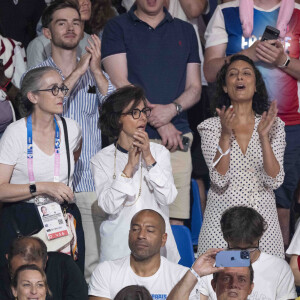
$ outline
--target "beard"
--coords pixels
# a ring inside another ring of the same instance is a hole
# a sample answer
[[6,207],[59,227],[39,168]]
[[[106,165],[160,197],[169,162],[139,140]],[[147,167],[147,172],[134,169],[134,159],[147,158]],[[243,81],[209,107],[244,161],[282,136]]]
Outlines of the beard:
[[59,48],[66,50],[71,50],[76,49],[80,41],[80,39],[77,40],[75,39],[68,41],[64,41],[63,39],[52,36],[52,41],[53,45],[54,45]]

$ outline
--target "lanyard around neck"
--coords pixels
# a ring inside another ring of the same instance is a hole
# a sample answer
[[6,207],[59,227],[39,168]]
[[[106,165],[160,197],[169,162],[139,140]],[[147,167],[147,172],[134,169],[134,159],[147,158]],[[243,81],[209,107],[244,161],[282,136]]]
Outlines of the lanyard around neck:
[[[33,149],[32,128],[32,119],[31,114],[27,119],[27,157],[28,175],[30,184],[34,184],[35,183],[35,179],[33,169]],[[55,147],[54,168],[54,182],[59,182],[60,164],[60,134],[58,125],[56,120],[54,116],[55,128]]]

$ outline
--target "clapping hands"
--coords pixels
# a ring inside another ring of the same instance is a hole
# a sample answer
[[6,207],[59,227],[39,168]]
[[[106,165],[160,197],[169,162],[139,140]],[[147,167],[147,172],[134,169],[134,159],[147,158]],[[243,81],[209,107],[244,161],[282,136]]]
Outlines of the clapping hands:
[[266,110],[262,115],[261,120],[259,124],[257,129],[260,139],[266,138],[267,137],[268,139],[268,135],[276,119],[278,111],[277,106],[277,102],[275,99],[271,104],[269,109],[266,113]]
[[226,109],[225,105],[224,107],[223,105],[222,109],[216,108],[216,111],[219,117],[220,117],[222,128],[222,133],[231,137],[232,131],[234,128],[236,120],[236,114],[234,113],[234,109],[232,105]]

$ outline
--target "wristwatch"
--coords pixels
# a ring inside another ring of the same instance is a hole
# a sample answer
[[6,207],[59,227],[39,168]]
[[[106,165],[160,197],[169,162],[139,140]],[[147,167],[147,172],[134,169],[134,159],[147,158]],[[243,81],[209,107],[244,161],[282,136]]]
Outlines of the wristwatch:
[[286,54],[286,60],[283,65],[280,65],[277,67],[281,68],[285,68],[289,65],[290,61],[290,57]]
[[177,114],[178,116],[183,110],[182,106],[179,104],[175,102],[171,102],[175,105]]
[[157,164],[156,160],[154,163],[148,166],[146,166],[147,171],[149,171]]
[[33,196],[34,193],[36,193],[36,185],[34,184],[30,184],[29,187],[30,192]]

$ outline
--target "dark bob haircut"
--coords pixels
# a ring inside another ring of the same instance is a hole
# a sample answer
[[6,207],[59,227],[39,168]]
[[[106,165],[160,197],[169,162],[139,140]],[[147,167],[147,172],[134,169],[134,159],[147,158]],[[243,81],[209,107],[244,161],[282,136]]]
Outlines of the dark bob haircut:
[[80,12],[77,0],[55,0],[47,7],[46,7],[42,14],[42,27],[47,28],[48,28],[53,18],[53,14],[58,10],[60,10],[66,8],[70,8],[75,9],[78,13],[80,18]]
[[220,221],[222,233],[224,238],[226,242],[230,242],[236,244],[244,243],[251,244],[255,241],[259,240],[267,228],[267,224],[263,217],[255,210],[252,208],[244,206],[236,206],[226,210],[223,214]]
[[261,115],[263,112],[268,110],[270,103],[269,103],[267,91],[261,74],[254,64],[254,63],[249,57],[242,55],[233,55],[230,59],[229,63],[225,62],[225,63],[220,70],[217,75],[216,86],[216,92],[213,105],[212,106],[212,112],[216,112],[216,108],[222,108],[224,105],[227,109],[231,104],[231,100],[228,95],[224,90],[223,87],[226,86],[226,75],[229,67],[233,62],[241,60],[247,62],[251,66],[254,71],[256,79],[256,91],[254,94],[252,104],[252,108],[255,113]]
[[147,289],[143,286],[133,285],[125,287],[122,289],[121,289],[115,297],[114,300],[153,300],[152,296],[151,295]]
[[117,138],[119,136],[121,129],[121,125],[119,121],[123,111],[132,101],[132,104],[128,111],[128,112],[137,107],[142,100],[146,107],[146,100],[144,92],[142,88],[133,85],[129,85],[118,89],[108,96],[102,106],[100,114],[99,123],[101,130],[106,136],[111,137]]

